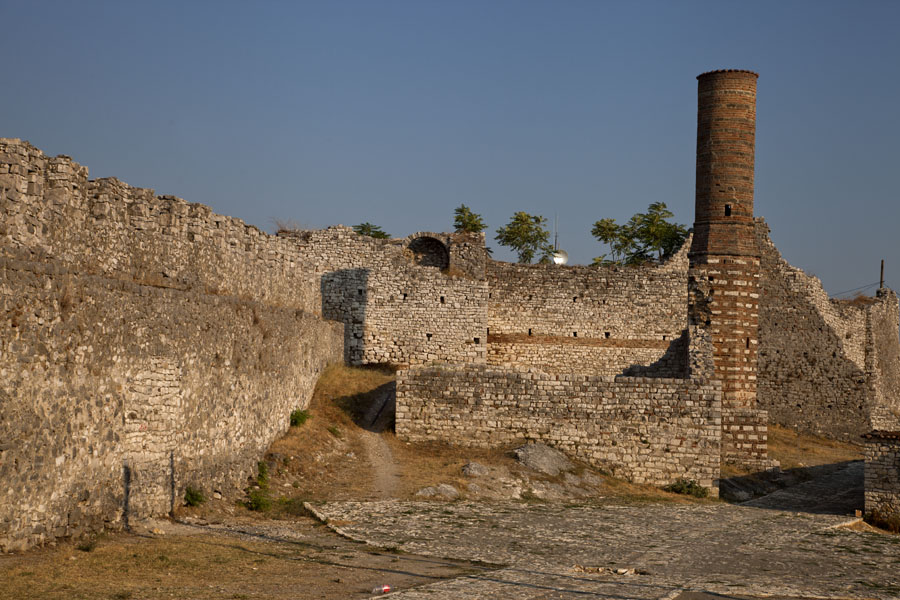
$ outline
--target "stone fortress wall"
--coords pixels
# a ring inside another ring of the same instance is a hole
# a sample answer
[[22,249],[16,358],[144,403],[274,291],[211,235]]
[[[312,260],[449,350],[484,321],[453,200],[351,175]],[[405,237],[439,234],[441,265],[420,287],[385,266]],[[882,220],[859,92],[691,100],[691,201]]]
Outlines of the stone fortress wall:
[[[342,227],[268,235],[235,219],[216,215],[206,207],[132,187],[113,179],[87,180],[87,170],[65,157],[48,158],[25,142],[0,139],[0,493],[0,549],[19,548],[102,525],[119,526],[129,518],[167,512],[191,482],[221,488],[242,483],[265,448],[286,427],[289,410],[306,406],[319,370],[329,362],[398,365],[397,433],[409,440],[437,439],[479,446],[538,438],[634,480],[660,484],[684,476],[714,487],[722,454],[764,464],[767,421],[846,440],[871,429],[900,430],[900,348],[897,295],[886,289],[864,307],[829,300],[818,281],[785,263],[770,240],[765,222],[752,219],[752,205],[722,207],[709,199],[701,232],[665,264],[623,268],[507,264],[489,259],[482,234],[417,233],[401,239],[377,240]],[[742,235],[730,237],[736,222]]]
[[48,158],[25,142],[0,140],[0,526],[0,550],[10,551],[104,527],[121,528],[131,519],[169,513],[190,484],[209,492],[243,486],[270,443],[287,429],[290,411],[307,406],[318,374],[329,362],[339,362],[343,354],[343,327],[314,314],[317,289],[307,273],[295,269],[299,249],[288,240],[268,236],[233,219],[212,214],[207,208],[131,187],[114,180],[87,181],[87,170],[65,157]]
[[865,509],[866,513],[880,512],[884,517],[895,516],[900,516],[900,430],[873,430],[865,435]]

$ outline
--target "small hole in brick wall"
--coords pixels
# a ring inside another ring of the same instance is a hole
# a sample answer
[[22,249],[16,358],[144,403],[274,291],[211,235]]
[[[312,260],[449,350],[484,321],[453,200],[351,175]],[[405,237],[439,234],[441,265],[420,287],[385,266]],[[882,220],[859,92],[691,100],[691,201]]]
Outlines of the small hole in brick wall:
[[576,331],[574,332],[573,333],[573,337],[577,337],[577,331]]
[[446,297],[442,296],[440,298],[440,303],[443,304],[445,303],[445,298]]
[[528,335],[531,336],[532,336],[532,330],[530,327],[528,330]]
[[486,330],[486,334],[489,335],[490,335],[490,330],[488,327]]
[[475,345],[480,344],[480,339],[479,337],[475,337],[474,340]]
[[667,336],[665,335],[663,335],[662,338],[663,341],[666,341],[667,340]]
[[715,281],[715,280],[714,276],[711,276],[711,274],[708,278],[709,281],[711,282]]
[[604,335],[606,339],[609,339],[610,337],[610,332],[604,332]]
[[746,338],[746,348],[749,349],[750,347],[750,337]]
[[432,333],[426,333],[426,338],[429,340],[433,339],[432,338]]
[[402,299],[405,300],[407,299],[407,293],[403,293],[402,295]]
[[529,295],[528,298],[529,301],[532,300],[532,295]]
[[573,297],[573,302],[577,302],[577,296],[575,297]]
[[730,204],[726,204],[725,207],[725,216],[731,216],[732,212],[732,208]]
[[364,290],[362,289],[358,289],[358,295],[362,296],[364,292]]

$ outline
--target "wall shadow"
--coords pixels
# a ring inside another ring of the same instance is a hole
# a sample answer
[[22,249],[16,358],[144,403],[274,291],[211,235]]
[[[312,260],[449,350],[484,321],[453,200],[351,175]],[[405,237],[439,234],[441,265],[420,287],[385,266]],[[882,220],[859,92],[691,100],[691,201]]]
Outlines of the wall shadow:
[[347,365],[358,365],[362,363],[365,342],[363,336],[368,294],[369,269],[357,268],[340,270],[327,273],[322,276],[320,285],[322,306],[322,314],[324,318],[344,323],[344,360]]
[[648,365],[631,365],[622,371],[621,376],[630,377],[669,378],[686,378],[688,370],[688,349],[689,343],[687,330],[684,330],[678,338],[672,340],[665,352],[658,360]]

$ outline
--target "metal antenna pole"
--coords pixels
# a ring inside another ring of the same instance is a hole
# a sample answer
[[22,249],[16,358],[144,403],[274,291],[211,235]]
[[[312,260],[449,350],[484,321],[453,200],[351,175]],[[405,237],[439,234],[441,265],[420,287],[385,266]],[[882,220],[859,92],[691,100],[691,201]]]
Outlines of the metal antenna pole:
[[880,280],[879,289],[882,289],[884,286],[884,259],[882,259],[881,262],[881,267]]

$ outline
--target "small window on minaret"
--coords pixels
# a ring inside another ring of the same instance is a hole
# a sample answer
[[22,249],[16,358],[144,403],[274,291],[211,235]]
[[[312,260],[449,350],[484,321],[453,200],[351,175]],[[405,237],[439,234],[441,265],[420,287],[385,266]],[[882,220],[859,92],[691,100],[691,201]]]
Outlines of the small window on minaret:
[[732,212],[732,208],[730,204],[726,204],[725,207],[725,216],[731,216]]

